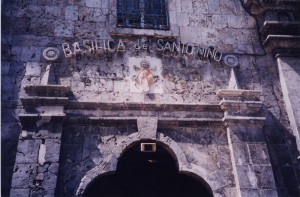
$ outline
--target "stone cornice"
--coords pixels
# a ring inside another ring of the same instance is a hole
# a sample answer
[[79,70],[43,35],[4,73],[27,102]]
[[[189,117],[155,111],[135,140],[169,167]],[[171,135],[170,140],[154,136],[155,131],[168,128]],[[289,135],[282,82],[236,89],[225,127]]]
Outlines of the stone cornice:
[[263,13],[269,10],[293,10],[297,11],[297,8],[298,10],[300,6],[300,2],[297,0],[259,0],[261,1],[253,0],[243,0],[244,7],[252,14],[254,15],[258,15]]
[[[82,116],[78,116],[76,117],[67,117],[65,121],[69,124],[80,124],[84,125],[89,124],[94,124],[104,126],[109,126],[116,125],[120,126],[131,125],[136,126],[138,117],[94,117],[88,116],[86,117]],[[160,128],[173,127],[189,127],[206,126],[210,125],[215,126],[222,126],[222,119],[220,118],[158,118],[158,125]]]
[[217,94],[220,98],[234,97],[247,98],[257,98],[261,95],[261,91],[254,90],[250,90],[234,89],[222,89],[218,91]]
[[274,51],[274,50],[279,48],[284,49],[282,48],[288,49],[292,48],[293,49],[300,48],[300,35],[268,35],[264,42],[263,41],[263,45],[269,52]]

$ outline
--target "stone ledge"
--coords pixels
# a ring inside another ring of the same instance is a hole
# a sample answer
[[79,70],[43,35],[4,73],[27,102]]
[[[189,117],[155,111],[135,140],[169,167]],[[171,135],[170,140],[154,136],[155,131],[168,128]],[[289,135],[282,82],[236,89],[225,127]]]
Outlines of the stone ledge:
[[256,112],[260,111],[263,105],[263,102],[259,101],[244,101],[226,100],[222,100],[220,103],[222,109],[225,110],[243,110],[247,111]]
[[22,105],[25,107],[43,106],[61,106],[67,105],[69,99],[67,98],[69,97],[43,97],[33,96],[35,97],[31,97],[21,98]]
[[69,86],[53,85],[29,85],[24,87],[26,93],[30,94],[34,94],[37,96],[65,96],[71,93],[71,89]]
[[[67,117],[66,122],[72,124],[97,124],[103,126],[112,126],[116,125],[119,126],[126,126],[130,125],[137,126],[137,121],[138,117],[84,117],[80,116],[78,117]],[[188,127],[201,126],[214,125],[219,126],[223,125],[222,120],[223,119],[213,118],[158,118],[158,127]]]
[[109,103],[87,102],[82,102],[70,101],[65,107],[66,110],[77,109],[95,109],[97,108],[103,110],[136,110],[157,111],[180,111],[211,112],[222,112],[220,107],[219,104],[165,104],[143,103]]
[[268,21],[265,21],[260,29],[260,33],[266,36],[270,34],[274,34],[278,35],[280,34],[285,35],[289,35],[293,33],[298,32],[300,29],[300,22],[296,21],[272,21],[266,20]]
[[268,35],[264,42],[263,41],[263,46],[270,52],[274,50],[274,49],[281,48],[291,49],[290,48],[296,49],[300,48],[300,36],[292,35]]
[[264,125],[266,118],[264,117],[260,117],[242,116],[225,116],[222,120],[225,124],[226,126],[243,125],[249,125],[260,126]]
[[249,98],[257,98],[261,95],[261,91],[253,90],[249,90],[233,89],[220,89],[217,93],[218,97],[222,98],[231,97]]
[[26,125],[26,123],[33,124],[37,121],[42,120],[42,119],[49,120],[55,122],[62,122],[66,116],[66,114],[50,114],[52,115],[46,114],[18,114],[19,118],[22,124]]
[[251,14],[256,15],[261,14],[267,11],[268,10],[295,10],[299,9],[300,5],[300,2],[297,0],[264,0],[260,1],[250,0],[244,0],[243,3],[245,5],[243,5]]

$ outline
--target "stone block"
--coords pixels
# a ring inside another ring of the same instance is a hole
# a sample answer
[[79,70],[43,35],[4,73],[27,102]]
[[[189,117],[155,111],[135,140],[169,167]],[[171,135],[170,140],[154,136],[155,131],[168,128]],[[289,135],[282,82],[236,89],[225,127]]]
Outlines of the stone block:
[[112,80],[108,79],[100,79],[99,91],[104,92],[113,92],[114,86],[114,84]]
[[[235,182],[233,172],[232,174],[232,169],[226,169],[225,168],[218,170],[214,171],[211,173],[214,177],[218,177],[218,180],[216,181],[218,186],[218,188],[231,188],[235,186]],[[232,192],[235,192],[233,191],[228,191],[228,194]]]
[[256,197],[260,196],[259,191],[258,189],[241,189],[241,196],[244,197]]
[[26,13],[29,16],[27,17],[34,18],[44,18],[45,16],[45,6],[36,5],[30,4],[32,5],[28,5],[28,9]]
[[192,13],[193,11],[193,6],[192,1],[188,0],[181,0],[181,12],[188,13]]
[[30,33],[31,19],[29,18],[13,17],[10,19],[12,24],[10,27],[10,30],[11,34],[26,34]]
[[28,5],[23,3],[13,3],[12,7],[12,11],[13,10],[15,11],[11,13],[12,16],[19,17],[29,17],[28,12]]
[[[89,158],[92,160],[94,160],[98,163],[97,159],[101,159],[101,149],[99,152],[99,149],[97,147],[99,146],[100,140],[97,134],[90,134],[92,135],[87,135],[84,140],[83,149],[82,158]],[[104,141],[107,141],[102,143],[110,143],[110,141],[114,141],[116,140],[115,137],[110,136],[106,136],[109,138]]]
[[230,197],[237,196],[237,189],[234,187],[230,188],[224,188],[224,192],[223,193],[224,197]]
[[228,25],[229,27],[236,28],[246,28],[248,27],[246,15],[227,15]]
[[176,25],[178,24],[177,17],[177,13],[174,11],[169,11],[169,18],[171,26]]
[[256,175],[258,183],[258,188],[267,189],[271,189],[275,188],[275,183],[272,168],[271,166],[253,166],[250,168],[252,168]]
[[61,144],[61,140],[60,139],[56,140],[58,139],[46,139],[45,142],[46,149],[46,153],[45,158],[46,162],[57,163],[59,160],[60,148]]
[[220,14],[220,4],[219,0],[208,0],[208,13],[213,14]]
[[16,45],[12,46],[11,52],[11,56],[13,61],[19,61],[21,60],[22,48],[21,46],[14,46]]
[[78,17],[80,21],[93,21],[94,17],[94,8],[84,7],[79,7],[78,13]]
[[96,33],[95,31],[96,37],[97,37],[101,39],[109,39],[111,38],[109,34],[108,35],[108,31],[106,27],[105,28],[105,23],[101,22],[97,22],[96,25]]
[[175,0],[176,10],[177,13],[180,13],[181,11],[181,0]]
[[64,129],[63,133],[63,137],[64,143],[69,144],[83,144],[84,138],[84,127],[82,126],[75,126],[73,127],[69,127],[65,129]]
[[235,53],[248,54],[253,54],[254,52],[253,45],[249,44],[243,44],[237,43],[236,42],[234,51]]
[[17,151],[16,159],[16,163],[28,164],[32,164],[37,162],[38,155],[39,149],[40,143],[41,145],[41,140],[25,139],[27,140],[19,140]]
[[233,167],[232,166],[230,152],[229,148],[226,146],[219,146],[217,147],[218,157],[218,164],[220,168],[225,168],[229,169]]
[[213,16],[212,14],[212,27],[217,28],[224,28],[228,27],[228,24],[226,16],[225,18],[224,15],[218,15],[214,14]]
[[228,0],[220,0],[220,3],[221,13],[225,15],[226,14],[237,15],[239,10],[238,10],[234,1]]
[[189,24],[189,14],[185,13],[178,13],[177,15],[178,25],[181,26],[187,27]]
[[2,44],[1,49],[1,60],[4,61],[10,61],[11,57],[11,50],[12,46],[8,45],[6,45]]
[[114,86],[113,89],[114,87],[114,92],[124,93],[129,92],[130,92],[130,86],[128,81],[124,80],[119,80],[121,81],[115,81],[113,82]]
[[27,46],[23,46],[22,49],[21,55],[21,59],[22,61],[31,62],[39,62],[41,60],[42,54],[42,49],[41,47]]
[[52,190],[56,188],[57,177],[57,173],[59,172],[51,173],[53,172],[48,172],[44,173],[44,178],[42,182],[42,187],[45,188],[46,191]]
[[250,188],[254,188],[252,189],[258,188],[259,181],[254,170],[248,165],[238,165],[236,166],[237,172],[237,174],[240,186],[243,190],[244,187],[246,189]]
[[[12,183],[11,187],[14,189],[28,189],[29,185],[33,182],[33,176],[36,164],[16,164],[14,168],[12,179]],[[23,196],[22,194],[21,196]]]
[[253,16],[247,15],[247,22],[248,28],[251,28],[256,29],[257,25],[256,20]]
[[[25,74],[25,72],[26,64],[25,64],[21,62],[13,62],[10,68],[9,72],[9,76],[15,76],[13,77],[20,76],[24,76]],[[25,51],[25,48],[24,49]]]
[[201,1],[194,1],[192,2],[193,12],[196,13],[202,14],[207,13],[208,13],[208,0],[203,0]]
[[12,188],[10,191],[10,196],[29,196],[30,194],[30,190],[29,188],[23,189],[16,189]]
[[194,15],[190,15],[189,20],[189,26],[192,27],[207,27],[208,25],[208,23],[207,18],[205,14],[192,14]]
[[[81,21],[76,21],[74,25],[74,33],[75,37],[79,37],[86,38],[96,37],[97,33],[100,33],[98,32],[97,31],[96,24],[95,22]],[[89,29],[89,31],[85,31],[88,29]]]
[[243,165],[248,164],[250,163],[249,156],[248,147],[246,143],[232,143],[232,147],[235,160],[237,166],[238,165]]
[[30,30],[32,34],[42,36],[55,36],[53,29],[54,30],[56,26],[56,25],[54,20],[46,19],[39,19],[33,18],[35,19],[31,19]]
[[86,5],[87,7],[96,8],[101,8],[102,6],[102,2],[97,0],[86,0]]
[[261,190],[260,191],[260,197],[277,197],[278,196],[277,191],[276,189],[263,189]]
[[181,41],[184,43],[193,43],[197,44],[201,43],[202,37],[201,32],[204,30],[199,27],[180,27]]
[[268,151],[267,147],[265,143],[257,143],[253,144],[249,144],[249,148],[251,160],[253,164],[269,164],[270,166],[270,162],[269,158]]
[[176,10],[176,0],[172,0],[174,1],[169,1],[169,13],[171,11],[176,12],[177,8]]
[[77,21],[78,19],[78,10],[79,10],[78,6],[66,6],[65,15],[65,19],[68,20],[73,20]]
[[45,11],[45,18],[48,19],[64,19],[64,17],[63,13],[65,13],[61,8],[60,6],[46,6]]
[[[213,28],[204,28],[206,29],[199,30],[198,35],[200,31],[201,32],[202,42],[203,42],[205,43],[201,43],[206,45],[209,46],[214,46],[218,44],[220,37],[219,39],[219,34],[217,30]],[[199,41],[198,42],[199,44]]]
[[78,144],[63,144],[61,150],[61,154],[65,156],[63,157],[62,158],[62,163],[66,164],[67,163],[72,163],[70,164],[76,163],[82,160],[82,145]]
[[137,121],[138,131],[141,138],[145,138],[156,139],[157,125],[158,118],[154,118],[147,117],[143,118],[141,117],[137,119]]
[[34,76],[39,77],[41,74],[41,69],[42,65],[38,62],[27,62],[26,65],[25,76]]
[[10,62],[6,62],[2,61],[1,68],[1,75],[4,76],[8,75],[8,74],[10,67],[11,63]]
[[62,37],[73,37],[74,35],[74,30],[75,26],[74,22],[70,20],[64,21],[57,20],[53,23],[55,23],[54,32],[55,36]]
[[261,128],[253,127],[248,127],[246,133],[247,131],[247,141],[252,142],[264,142],[265,140],[264,133],[262,129]]
[[104,12],[106,12],[105,9],[96,8],[94,11],[94,21],[102,22],[106,22],[107,20],[107,15],[105,14],[108,14]]

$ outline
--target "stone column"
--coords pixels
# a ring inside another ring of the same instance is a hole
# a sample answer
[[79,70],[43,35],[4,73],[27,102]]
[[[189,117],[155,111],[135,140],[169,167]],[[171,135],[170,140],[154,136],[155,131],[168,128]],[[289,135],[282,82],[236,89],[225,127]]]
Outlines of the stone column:
[[45,85],[47,86],[27,86],[25,89],[27,96],[21,99],[24,110],[19,116],[22,126],[22,131],[19,137],[17,152],[13,175],[10,196],[54,196],[57,181],[59,162],[60,150],[61,142],[62,124],[65,116],[64,107],[67,103],[68,99],[66,95],[70,90],[68,87],[55,85],[55,86]]
[[248,196],[269,196],[276,197],[277,193],[270,160],[262,129],[265,119],[260,113],[262,102],[257,99],[261,92],[257,91],[234,89],[223,89],[218,92],[218,96],[223,99],[220,103],[221,108],[224,110],[224,116],[223,121],[227,128],[227,133],[230,152],[237,192],[237,196],[241,197]]

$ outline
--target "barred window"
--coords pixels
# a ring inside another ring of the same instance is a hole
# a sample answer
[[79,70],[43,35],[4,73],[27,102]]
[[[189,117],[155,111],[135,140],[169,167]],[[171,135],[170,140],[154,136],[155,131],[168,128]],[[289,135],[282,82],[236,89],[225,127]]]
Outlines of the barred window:
[[117,27],[132,28],[148,29],[169,30],[168,5],[167,0],[117,0]]

